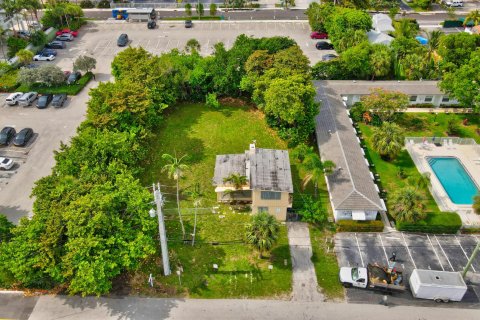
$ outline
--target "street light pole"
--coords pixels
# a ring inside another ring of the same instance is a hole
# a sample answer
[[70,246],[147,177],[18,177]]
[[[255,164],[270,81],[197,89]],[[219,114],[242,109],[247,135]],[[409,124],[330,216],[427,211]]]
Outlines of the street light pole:
[[160,189],[160,185],[158,182],[158,188],[155,187],[155,184],[153,184],[154,197],[157,209],[156,212],[154,209],[150,210],[150,214],[153,218],[156,213],[158,220],[159,234],[160,240],[162,260],[163,262],[164,275],[167,276],[171,274],[167,244],[165,226],[164,222],[162,209],[163,203],[163,198]]
[[462,277],[465,278],[468,271],[470,267],[473,262],[473,261],[480,250],[480,242],[478,242],[473,252],[468,261],[462,274]]

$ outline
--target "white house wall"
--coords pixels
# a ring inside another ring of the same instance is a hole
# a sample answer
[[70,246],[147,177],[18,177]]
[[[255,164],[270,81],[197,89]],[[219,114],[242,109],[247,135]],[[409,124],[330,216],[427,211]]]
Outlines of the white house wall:
[[[454,104],[458,104],[458,101],[454,99],[449,99],[449,101],[445,101],[445,102],[442,101],[444,97],[449,97],[446,95],[416,95],[416,97],[415,101],[410,100],[410,104],[421,104],[430,103],[437,107],[443,104],[448,104],[446,105]],[[357,102],[360,102],[361,98],[362,95],[356,94],[352,94],[350,95],[345,95],[344,94],[343,99],[347,105],[347,106],[351,106]],[[428,101],[427,97],[432,97],[432,101]],[[409,95],[409,99],[413,98]]]

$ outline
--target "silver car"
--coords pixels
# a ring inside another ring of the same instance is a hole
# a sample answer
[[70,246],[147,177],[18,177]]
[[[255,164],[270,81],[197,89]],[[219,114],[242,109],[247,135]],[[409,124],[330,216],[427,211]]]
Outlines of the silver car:
[[19,100],[24,94],[23,92],[17,92],[10,94],[6,99],[6,103],[9,105],[14,106],[12,105],[17,105]]
[[12,168],[14,164],[13,160],[8,158],[0,157],[0,169],[6,170],[10,170]]
[[30,106],[34,102],[38,95],[37,92],[29,92],[20,97],[18,101],[19,105],[24,106]]

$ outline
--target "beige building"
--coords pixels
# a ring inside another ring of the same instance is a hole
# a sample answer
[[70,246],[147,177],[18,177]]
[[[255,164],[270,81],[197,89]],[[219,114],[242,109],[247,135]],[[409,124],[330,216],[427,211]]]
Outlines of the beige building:
[[[293,188],[288,151],[282,150],[255,148],[255,144],[251,144],[249,149],[242,154],[237,154],[217,155],[213,183],[216,187],[217,199],[220,202],[233,202],[250,204],[253,213],[263,212],[267,212],[274,216],[279,220],[286,220],[287,208],[292,208],[292,200]],[[233,174],[237,174],[240,177],[244,177],[245,183],[241,186],[237,186],[224,180]]]

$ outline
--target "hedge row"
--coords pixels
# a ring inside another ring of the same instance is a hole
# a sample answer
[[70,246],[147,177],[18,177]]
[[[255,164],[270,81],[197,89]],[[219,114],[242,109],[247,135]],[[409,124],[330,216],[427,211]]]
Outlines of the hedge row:
[[59,94],[64,93],[68,95],[75,95],[79,93],[87,84],[91,80],[93,75],[90,71],[84,75],[78,80],[76,84],[68,85],[67,84],[56,86],[51,87],[40,85],[34,85],[30,86],[24,85],[19,86],[16,90],[22,92],[28,92],[33,91],[42,94]]
[[461,231],[462,234],[475,234],[480,233],[480,228],[462,228]]
[[382,232],[384,228],[383,222],[379,220],[363,221],[345,220],[341,220],[336,223],[337,227],[337,232]]
[[412,232],[433,233],[444,233],[453,234],[458,232],[462,225],[461,220],[457,213],[451,212],[442,212],[438,213],[428,213],[426,219],[415,223],[396,222],[397,230],[402,231]]

